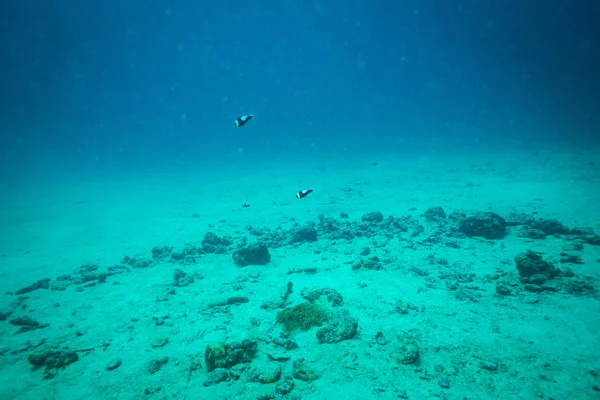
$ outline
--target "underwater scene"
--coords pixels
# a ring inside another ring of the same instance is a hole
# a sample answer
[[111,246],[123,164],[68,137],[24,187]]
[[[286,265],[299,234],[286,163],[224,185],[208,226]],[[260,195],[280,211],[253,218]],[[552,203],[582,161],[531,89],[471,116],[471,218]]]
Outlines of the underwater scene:
[[600,5],[599,1],[363,0],[271,0],[241,1],[141,0],[96,2],[5,0],[0,19],[0,400],[488,400],[600,400]]

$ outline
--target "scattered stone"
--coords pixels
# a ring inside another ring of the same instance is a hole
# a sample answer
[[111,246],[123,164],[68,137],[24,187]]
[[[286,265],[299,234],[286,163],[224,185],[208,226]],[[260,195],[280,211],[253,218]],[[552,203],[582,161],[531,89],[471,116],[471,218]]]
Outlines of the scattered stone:
[[588,244],[593,245],[600,245],[600,236],[598,235],[595,235],[588,237],[586,240]]
[[444,389],[448,389],[450,388],[450,384],[448,380],[441,380],[438,382],[440,387]]
[[383,221],[384,217],[382,213],[380,212],[373,212],[365,214],[364,214],[361,219],[364,222],[375,223],[379,223]]
[[250,302],[248,297],[237,296],[233,296],[235,297],[230,297],[224,300],[212,303],[207,306],[210,308],[221,307],[231,305],[242,304]]
[[369,256],[367,255],[371,254],[371,249],[367,246],[363,248],[360,253],[360,256]]
[[327,325],[317,331],[317,336],[319,343],[335,343],[353,338],[355,335],[358,327],[358,323],[357,319],[351,316],[347,309],[340,308],[335,310],[329,319]]
[[187,381],[190,382],[193,373],[197,371],[201,370],[202,366],[201,359],[202,359],[202,355],[197,353],[196,354],[192,354],[188,356],[190,360],[190,365],[187,369],[188,374],[187,375]]
[[401,299],[397,299],[394,308],[395,312],[399,313],[400,314],[408,314],[410,306]]
[[568,243],[563,247],[563,251],[567,252],[574,251],[580,251],[584,250],[584,244],[578,241],[572,241]]
[[531,229],[527,227],[524,227],[518,234],[517,236],[522,238],[535,239],[533,240],[545,239],[547,236],[547,234],[540,230],[535,229]]
[[535,293],[539,293],[543,291],[544,290],[541,286],[533,284],[525,284],[523,287],[523,289],[527,292]]
[[546,275],[542,274],[533,274],[535,275],[531,275],[528,279],[528,282],[535,285],[543,285],[548,279],[548,277]]
[[562,270],[564,278],[565,277],[566,277],[570,278],[575,276],[574,272],[571,269],[567,267]]
[[482,368],[489,371],[496,371],[498,368],[498,364],[495,362],[490,361],[486,361],[481,364],[481,366]]
[[211,371],[210,371],[206,379],[203,384],[205,387],[209,386],[213,386],[219,383],[224,382],[231,380],[231,377],[228,370],[224,368],[217,368]]
[[76,352],[72,351],[67,348],[60,349],[56,347],[48,346],[41,346],[28,355],[28,362],[37,367],[45,367],[44,379],[51,379],[55,377],[59,369],[63,369],[70,364],[79,360],[79,358]]
[[291,358],[291,357],[280,355],[274,355],[270,353],[267,353],[267,356],[269,360],[279,362],[286,362],[290,360]]
[[147,369],[150,374],[154,374],[160,370],[168,361],[168,357],[163,357],[163,358],[151,360],[148,365]]
[[258,346],[256,342],[247,339],[239,343],[223,344],[215,346],[207,346],[205,353],[205,362],[208,373],[218,368],[223,368],[228,369],[240,363],[250,363],[258,350]]
[[377,256],[376,256],[366,259],[361,259],[357,261],[352,265],[352,269],[355,270],[365,269],[374,270],[382,270],[383,266],[380,260]]
[[596,290],[593,284],[593,279],[588,278],[585,280],[574,280],[567,282],[565,282],[563,286],[566,291],[570,294],[576,296],[585,296],[590,295],[592,296],[596,294]]
[[583,259],[578,255],[567,253],[563,251],[563,252],[560,253],[561,258],[560,258],[559,262],[565,264],[563,263],[572,264],[583,264]]
[[242,376],[249,368],[249,364],[238,364],[234,366],[233,366],[229,369],[229,373],[230,377],[234,380],[239,380]]
[[256,365],[250,370],[249,375],[250,380],[264,384],[268,384],[277,382],[280,378],[282,372],[281,367],[278,363],[270,362],[263,362]]
[[144,389],[144,395],[151,395],[159,392],[163,389],[162,388],[161,386],[152,386],[154,387],[149,387]]
[[530,221],[529,225],[531,229],[538,230],[543,232],[547,235],[567,234],[569,233],[569,229],[557,220],[541,219]]
[[289,351],[294,350],[299,348],[299,346],[293,339],[277,337],[271,340],[273,344],[282,347],[286,350]]
[[459,231],[470,237],[482,237],[488,239],[500,239],[504,237],[506,233],[506,222],[502,217],[495,213],[490,212],[480,213],[466,218],[459,222]]
[[[165,246],[159,247],[161,246],[156,246],[151,249],[152,259],[155,261],[164,261],[170,259],[173,249],[172,247]],[[131,259],[136,263],[137,263],[137,260],[136,260]]]
[[337,290],[330,288],[319,288],[321,289],[316,289],[308,290],[310,289],[305,289],[301,291],[301,296],[308,301],[312,303],[324,296],[326,297],[331,306],[336,307],[340,307],[344,305],[343,297],[341,295]]
[[292,376],[285,376],[282,381],[280,381],[277,385],[275,390],[277,394],[284,396],[288,394],[293,390],[294,386],[294,381]]
[[288,270],[287,274],[289,275],[294,274],[316,274],[318,271],[318,269],[314,267],[310,267],[306,268],[296,268]]
[[4,312],[0,311],[0,321],[5,321],[12,313],[13,312],[9,310]]
[[311,382],[319,378],[319,376],[315,370],[306,364],[304,358],[297,359],[293,363],[293,378],[307,382]]
[[[131,271],[127,266],[123,265],[116,265],[114,266],[107,267],[108,275],[114,275],[131,272]],[[117,283],[114,284],[118,284],[118,281]]]
[[446,214],[442,208],[443,207],[436,206],[438,207],[433,207],[426,210],[424,214],[423,214],[427,221],[432,222],[440,222],[446,219]]
[[298,243],[311,242],[316,242],[318,239],[318,233],[316,229],[311,225],[305,225],[294,230],[292,234],[292,238],[290,244]]
[[163,347],[168,344],[169,340],[169,338],[167,337],[160,337],[152,342],[151,347],[154,348],[159,348]]
[[195,244],[191,243],[186,243],[181,251],[173,251],[170,255],[170,259],[169,261],[178,263],[182,265],[191,265],[196,264],[196,259],[201,256],[204,252],[202,249],[198,248]]
[[419,360],[420,356],[420,350],[418,346],[414,342],[410,341],[403,341],[400,345],[392,355],[398,363],[405,365],[415,364]]
[[188,286],[194,283],[194,278],[183,271],[177,268],[174,272],[173,277],[175,282],[174,285],[179,287],[183,287]]
[[590,236],[595,234],[595,233],[592,227],[573,227],[575,228],[571,228],[569,233],[570,235],[579,236]]
[[114,358],[107,364],[106,369],[107,371],[111,371],[116,369],[121,366],[122,362],[120,358]]
[[256,243],[240,249],[233,253],[233,258],[236,265],[242,267],[250,265],[265,265],[270,262],[271,256],[266,245],[262,243]]
[[534,217],[528,214],[524,213],[510,213],[506,216],[506,220],[507,226],[529,225],[530,223],[534,221]]
[[[126,256],[122,258],[121,263],[122,264],[129,266],[132,268],[141,269],[149,267],[153,264],[152,260],[133,258],[135,257]],[[165,252],[158,254],[158,248],[154,247],[152,250],[153,259],[156,261],[161,261],[165,258],[167,253],[170,256],[172,250],[169,248],[160,248]]]
[[49,287],[50,278],[47,278],[40,280],[26,287],[19,289],[15,292],[16,295],[20,295],[24,294],[40,289],[48,289]]
[[528,250],[527,252],[519,254],[514,258],[519,275],[523,278],[529,278],[533,275],[538,274],[543,274],[549,278],[553,278],[558,274],[558,270],[550,263],[542,259],[542,256],[538,253]]
[[209,232],[205,234],[205,235],[202,241],[201,240],[202,250],[207,253],[225,254],[227,251],[229,246],[233,245],[233,241],[228,238],[217,236],[214,232]]
[[49,325],[48,323],[42,324],[32,318],[28,316],[18,317],[13,319],[9,321],[11,325],[22,327],[15,333],[18,334],[34,330],[48,327]]

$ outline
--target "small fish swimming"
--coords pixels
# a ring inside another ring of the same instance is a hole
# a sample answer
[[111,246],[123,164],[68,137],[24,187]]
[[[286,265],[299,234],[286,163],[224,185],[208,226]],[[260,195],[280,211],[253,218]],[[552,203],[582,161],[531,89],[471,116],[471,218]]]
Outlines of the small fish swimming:
[[312,190],[314,189],[308,189],[304,190],[301,190],[296,194],[296,198],[299,199],[303,198],[307,196],[314,191]]
[[254,115],[250,114],[248,115],[246,115],[238,117],[235,121],[234,124],[236,127],[242,127],[252,119],[254,118]]

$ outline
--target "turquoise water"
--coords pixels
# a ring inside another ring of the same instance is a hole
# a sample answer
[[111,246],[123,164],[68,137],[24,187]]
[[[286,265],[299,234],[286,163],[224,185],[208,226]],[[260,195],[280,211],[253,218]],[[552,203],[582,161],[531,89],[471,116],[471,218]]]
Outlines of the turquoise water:
[[[417,1],[308,1],[194,3],[158,1],[121,4],[75,4],[54,0],[37,6],[10,0],[2,14],[0,175],[3,180],[0,213],[0,399],[591,399],[600,398],[598,271],[600,252],[599,64],[594,16],[599,12],[597,3],[560,4]],[[251,114],[255,117],[242,127],[233,125],[237,118]],[[299,200],[297,194],[309,189],[314,191]]]

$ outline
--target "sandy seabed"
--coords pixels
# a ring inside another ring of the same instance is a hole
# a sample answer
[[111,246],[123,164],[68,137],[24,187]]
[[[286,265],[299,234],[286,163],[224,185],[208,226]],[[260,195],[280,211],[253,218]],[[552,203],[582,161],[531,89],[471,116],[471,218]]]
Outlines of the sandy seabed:
[[[600,246],[575,234],[553,234],[536,238],[523,234],[524,225],[511,224],[501,239],[462,236],[456,229],[462,218],[489,211],[508,219],[513,214],[558,221],[570,228],[590,228],[600,233],[600,157],[565,151],[551,152],[402,158],[378,157],[263,166],[255,170],[237,168],[119,176],[87,177],[24,185],[3,199],[0,270],[2,294],[0,332],[0,399],[504,399],[600,399],[600,315],[599,296]],[[358,325],[355,333],[335,343],[320,343],[317,333],[323,326],[287,334],[276,319],[282,309],[304,303],[307,292],[324,289],[343,298],[343,305],[335,305],[324,296],[313,301],[332,313],[342,308]],[[206,347],[249,339],[258,346],[253,357],[226,370],[207,373]],[[531,249],[562,272],[542,286],[521,281],[514,258]],[[236,266],[232,254],[245,242],[268,241],[271,261],[264,265]],[[232,241],[222,254],[198,252],[183,259],[153,255],[152,248],[166,246],[176,253],[202,248],[202,240],[208,232]],[[295,231],[308,225],[319,233],[315,242],[294,241]],[[441,207],[448,217],[432,222],[423,215],[433,207]],[[195,279],[187,285],[175,286],[176,269]],[[20,295],[14,292],[46,278],[50,281]],[[364,214],[381,212],[384,222],[363,221]],[[247,302],[214,306],[234,296],[247,297]],[[310,197],[295,199],[297,190],[314,188]],[[390,228],[389,215],[409,228]],[[348,238],[331,234],[336,229],[352,233]],[[293,272],[305,268],[314,268],[314,273]],[[298,346],[283,347],[284,339]]]

